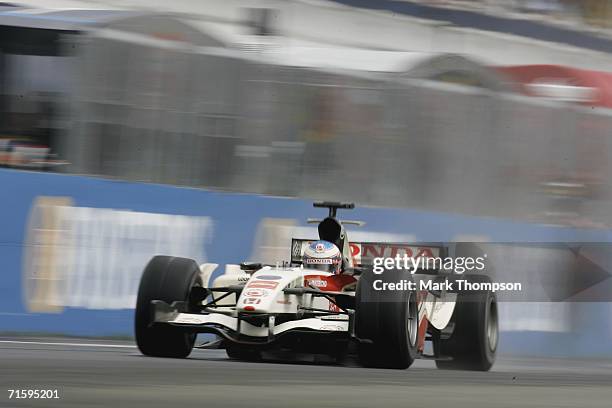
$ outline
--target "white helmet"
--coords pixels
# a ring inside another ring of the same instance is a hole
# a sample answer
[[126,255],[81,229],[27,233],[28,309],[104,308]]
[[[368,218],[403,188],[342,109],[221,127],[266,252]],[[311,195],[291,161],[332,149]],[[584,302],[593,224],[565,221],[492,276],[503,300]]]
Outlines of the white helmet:
[[303,260],[303,268],[314,269],[321,271],[330,272],[336,274],[340,273],[341,269],[342,259],[341,253],[337,246],[330,242],[322,240],[311,242],[304,251]]

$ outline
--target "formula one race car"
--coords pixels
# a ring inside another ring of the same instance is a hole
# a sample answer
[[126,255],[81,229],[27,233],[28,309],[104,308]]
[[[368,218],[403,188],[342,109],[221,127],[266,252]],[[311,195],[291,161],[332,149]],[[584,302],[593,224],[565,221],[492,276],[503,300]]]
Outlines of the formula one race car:
[[[468,293],[440,289],[441,285],[415,285],[407,283],[423,280],[438,283],[456,278],[452,273],[441,270],[395,268],[376,274],[372,265],[376,258],[392,258],[407,253],[411,260],[421,257],[448,257],[450,245],[349,242],[342,222],[336,218],[337,209],[351,209],[355,205],[323,202],[313,206],[328,208],[329,216],[318,223],[319,240],[293,239],[290,261],[275,266],[250,263],[226,267],[226,272],[209,283],[215,264],[198,265],[194,260],[167,256],[154,256],[144,270],[139,288],[135,316],[135,335],[138,347],[143,354],[151,356],[184,358],[192,351],[197,333],[215,333],[231,359],[258,360],[264,351],[277,350],[329,355],[340,360],[354,350],[363,366],[405,369],[417,358],[434,358],[438,368],[453,369],[489,370],[495,359],[498,335],[497,305],[494,291],[479,290]],[[491,282],[487,276],[464,274],[461,279],[473,282]],[[425,341],[431,341],[432,347],[426,352]]]

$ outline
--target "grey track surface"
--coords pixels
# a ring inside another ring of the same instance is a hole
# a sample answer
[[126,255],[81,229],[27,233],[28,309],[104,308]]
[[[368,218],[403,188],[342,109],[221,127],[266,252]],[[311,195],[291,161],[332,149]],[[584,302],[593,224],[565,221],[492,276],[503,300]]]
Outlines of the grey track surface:
[[[416,407],[608,407],[612,406],[612,361],[500,358],[493,371],[486,373],[436,370],[432,361],[418,361],[406,371],[366,369],[352,364],[345,366],[306,363],[290,363],[279,361],[252,363],[229,361],[222,350],[195,350],[189,359],[179,360],[143,357],[130,343],[99,340],[0,338],[0,407],[192,407],[242,407]],[[58,388],[61,400],[9,400],[7,389]]]

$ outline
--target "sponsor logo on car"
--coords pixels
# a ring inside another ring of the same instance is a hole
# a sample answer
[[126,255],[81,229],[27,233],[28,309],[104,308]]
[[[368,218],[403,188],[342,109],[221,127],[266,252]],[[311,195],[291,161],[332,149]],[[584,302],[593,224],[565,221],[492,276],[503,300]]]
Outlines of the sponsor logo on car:
[[324,259],[316,258],[308,258],[303,261],[307,264],[331,264],[333,263],[333,259],[329,258],[322,258]]
[[203,317],[197,316],[180,314],[178,317],[171,321],[174,323],[183,324],[201,324],[205,323],[205,319]]
[[303,251],[302,244],[302,242],[297,240],[296,239],[293,243],[292,254],[293,258],[301,258],[301,255]]
[[247,289],[245,292],[245,296],[250,297],[264,297],[268,295],[269,295],[270,292],[268,290],[262,289]]
[[316,287],[327,287],[327,281],[322,279],[309,279],[308,282],[309,285]]
[[251,282],[247,284],[247,289],[257,288],[262,289],[269,289],[273,290],[274,289],[278,286],[279,282],[261,280],[257,280],[255,281],[251,281]]
[[277,275],[260,275],[255,277],[258,279],[263,280],[278,280],[282,279],[282,277]]
[[[405,255],[410,258],[434,258],[440,255],[440,248],[435,246],[422,246],[398,243],[366,242],[349,242],[350,252],[353,262],[357,265],[371,265],[374,258],[394,258],[397,256],[403,257]],[[319,244],[317,241],[294,239],[292,249],[292,261],[298,262],[303,261],[303,257],[306,249],[314,244]]]
[[320,330],[331,331],[341,331],[345,330],[343,326],[339,325],[328,324],[326,325],[321,326]]
[[377,243],[367,244],[351,243],[350,245],[351,255],[355,258],[363,257],[363,258],[386,257],[394,258],[398,255],[402,257],[405,253],[408,257],[420,258],[418,257],[426,257],[426,258],[438,256],[439,252],[439,249],[434,247],[425,247],[397,244],[375,244]]

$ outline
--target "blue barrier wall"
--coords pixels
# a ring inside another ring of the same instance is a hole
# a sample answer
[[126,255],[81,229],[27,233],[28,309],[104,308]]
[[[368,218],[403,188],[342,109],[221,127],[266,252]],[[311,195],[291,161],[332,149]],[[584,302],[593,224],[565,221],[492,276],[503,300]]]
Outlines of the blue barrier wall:
[[[93,310],[67,308],[61,313],[28,313],[22,297],[22,269],[23,245],[28,215],[33,201],[39,196],[65,196],[73,198],[73,206],[84,207],[122,209],[143,212],[210,217],[213,222],[213,236],[205,251],[211,259],[199,260],[222,264],[242,262],[250,255],[257,226],[263,217],[294,218],[305,221],[307,217],[321,215],[321,209],[313,209],[311,201],[216,192],[194,189],[45,173],[25,172],[1,169],[0,174],[1,197],[0,204],[0,256],[2,271],[0,283],[0,332],[31,332],[94,336],[105,335],[132,335],[132,310]],[[351,219],[365,220],[371,230],[414,235],[419,241],[448,241],[460,234],[484,237],[497,242],[612,241],[612,234],[608,231],[567,229],[515,223],[511,221],[398,209],[358,208],[349,214]],[[591,350],[596,353],[607,352],[602,339],[610,337],[609,323],[601,326],[601,318],[610,320],[608,309],[596,306],[585,306],[585,313],[598,315],[597,322],[586,320],[587,326],[598,325],[594,335],[586,339],[572,335],[569,339],[555,338],[560,341],[559,353],[565,352],[568,347]],[[513,332],[502,338],[503,350],[509,352],[521,351],[524,347],[543,354],[548,348],[549,336]]]

